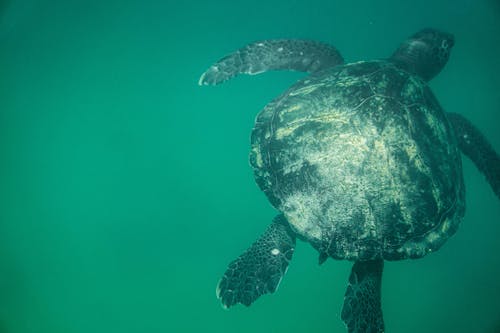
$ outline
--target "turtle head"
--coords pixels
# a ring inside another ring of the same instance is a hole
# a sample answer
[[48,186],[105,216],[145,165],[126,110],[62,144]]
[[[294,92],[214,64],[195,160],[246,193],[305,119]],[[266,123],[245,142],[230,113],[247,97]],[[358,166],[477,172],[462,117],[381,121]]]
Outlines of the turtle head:
[[419,76],[427,82],[440,72],[448,60],[452,48],[454,44],[454,38],[452,34],[440,31],[435,29],[427,28],[416,33],[402,43],[394,53],[390,59],[400,67],[410,72]]

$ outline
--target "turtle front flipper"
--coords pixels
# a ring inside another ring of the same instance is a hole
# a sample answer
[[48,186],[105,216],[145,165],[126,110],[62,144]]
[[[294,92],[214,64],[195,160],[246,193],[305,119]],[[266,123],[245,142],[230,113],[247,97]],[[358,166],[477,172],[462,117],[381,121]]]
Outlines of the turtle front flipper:
[[353,265],[344,299],[344,303],[341,315],[342,319],[346,325],[349,333],[379,333],[384,332],[384,325],[381,306],[381,282],[383,267],[383,260],[375,260],[371,261],[358,261]]
[[261,236],[258,240],[253,243],[245,252],[232,262],[229,265],[224,275],[218,283],[216,292],[222,303],[227,308],[238,303],[248,306],[264,293],[273,293],[277,288],[281,280],[286,272],[294,251],[296,238],[288,223],[283,215],[279,215],[274,219],[272,223]]
[[464,117],[455,113],[448,113],[448,117],[455,131],[459,147],[462,152],[471,159],[476,166],[485,176],[497,197],[500,198],[500,157],[480,131],[468,120]]
[[343,59],[339,52],[333,46],[315,41],[278,39],[279,40],[266,40],[252,43],[226,56],[214,64],[199,78],[199,85],[215,85],[223,82],[239,74],[256,74],[271,70],[290,70],[306,72],[316,72],[323,69],[332,67],[343,63]]

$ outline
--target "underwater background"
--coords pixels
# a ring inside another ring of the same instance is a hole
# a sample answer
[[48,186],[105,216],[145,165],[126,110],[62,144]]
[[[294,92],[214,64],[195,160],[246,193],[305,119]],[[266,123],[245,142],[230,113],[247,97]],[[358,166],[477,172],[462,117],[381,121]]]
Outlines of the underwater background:
[[[388,57],[403,39],[426,26],[453,32],[457,41],[447,66],[430,84],[445,110],[459,113],[470,119],[500,152],[500,0],[340,1],[312,0],[199,1],[55,0],[0,0],[0,333],[177,332],[347,332],[339,316],[351,263],[331,260],[318,267],[318,255],[308,244],[299,242],[290,267],[276,294],[263,296],[249,308],[239,305],[225,312],[215,296],[215,285],[229,263],[257,238],[276,214],[255,184],[248,160],[250,132],[257,112],[304,73],[271,72],[253,77],[242,76],[218,87],[201,87],[196,84],[201,73],[220,57],[252,41],[271,38],[307,38],[334,44],[348,61]],[[382,302],[387,333],[500,332],[500,202],[484,179],[468,159],[463,158],[468,210],[457,233],[437,252],[422,259],[386,263],[383,279]]]

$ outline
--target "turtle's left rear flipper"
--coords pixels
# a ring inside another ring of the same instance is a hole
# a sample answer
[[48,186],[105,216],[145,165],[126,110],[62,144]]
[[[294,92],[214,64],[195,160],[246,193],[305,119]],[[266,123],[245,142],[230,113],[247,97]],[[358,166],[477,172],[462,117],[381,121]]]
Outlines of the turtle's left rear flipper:
[[279,215],[260,237],[245,252],[232,262],[229,265],[224,275],[219,282],[217,286],[217,297],[221,299],[223,306],[227,308],[235,304],[240,303],[248,306],[264,293],[273,293],[277,288],[287,269],[294,251],[296,238],[288,223],[283,215]]
[[448,117],[455,131],[459,147],[464,154],[469,157],[476,166],[485,176],[497,197],[500,198],[500,157],[487,140],[475,126],[463,116],[455,113],[448,113]]
[[381,282],[383,267],[383,260],[375,260],[371,261],[358,261],[353,265],[344,299],[344,303],[341,315],[342,319],[346,325],[349,333],[380,333],[384,332],[384,325],[381,306]]

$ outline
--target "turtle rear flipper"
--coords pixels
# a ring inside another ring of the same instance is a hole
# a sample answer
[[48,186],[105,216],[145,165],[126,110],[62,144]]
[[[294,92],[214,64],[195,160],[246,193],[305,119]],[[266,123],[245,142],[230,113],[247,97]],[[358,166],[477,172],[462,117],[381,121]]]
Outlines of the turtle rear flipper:
[[217,286],[217,297],[221,299],[223,306],[227,308],[235,304],[240,303],[248,306],[264,293],[273,293],[277,288],[287,269],[293,254],[296,238],[283,215],[279,215],[274,219],[272,223],[261,236],[258,240],[253,243],[245,252],[232,262],[229,265],[224,275],[219,282]]
[[266,40],[252,43],[236,51],[221,59],[210,67],[199,79],[199,85],[215,85],[230,79],[239,74],[256,74],[271,70],[290,70],[306,72],[316,72],[323,69],[332,67],[343,63],[343,59],[339,52],[332,46],[318,42],[306,40],[280,39],[276,40]]
[[347,327],[349,333],[380,333],[384,332],[384,325],[381,306],[381,282],[383,267],[383,260],[375,260],[373,261],[357,261],[353,266],[349,279],[349,283],[345,294],[344,303],[341,316]]
[[471,159],[476,166],[485,176],[497,197],[500,198],[500,157],[487,140],[475,126],[468,120],[464,117],[456,113],[447,113],[449,119],[455,131],[459,147],[462,152]]

